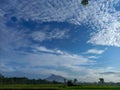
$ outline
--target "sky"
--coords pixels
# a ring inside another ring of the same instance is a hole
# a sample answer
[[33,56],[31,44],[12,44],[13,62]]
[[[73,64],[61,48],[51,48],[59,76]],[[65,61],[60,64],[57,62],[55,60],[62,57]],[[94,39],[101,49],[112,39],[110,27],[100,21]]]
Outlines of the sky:
[[17,77],[40,78],[45,78],[52,74],[59,75],[63,76],[70,79],[76,78],[82,82],[97,82],[100,78],[104,78],[106,82],[120,82],[120,60],[119,56],[120,52],[120,0],[88,0],[88,5],[82,5],[81,2],[83,0],[0,0],[0,73],[8,77],[12,77],[17,76]]

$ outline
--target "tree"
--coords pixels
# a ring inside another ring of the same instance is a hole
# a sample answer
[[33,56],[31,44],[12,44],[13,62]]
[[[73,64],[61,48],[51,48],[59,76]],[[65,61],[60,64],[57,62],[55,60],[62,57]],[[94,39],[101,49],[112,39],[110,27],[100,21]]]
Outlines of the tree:
[[99,78],[100,81],[99,82],[100,84],[104,84],[104,78]]
[[0,73],[0,78],[4,78],[5,77],[1,74]]
[[66,88],[67,84],[67,79],[64,78],[64,85]]
[[73,86],[73,84],[72,80],[68,80],[67,82],[67,86]]
[[52,82],[53,84],[57,84],[59,83],[55,80],[53,80]]
[[74,80],[74,84],[76,85],[77,81],[76,77]]
[[0,84],[3,84],[4,76],[0,74]]
[[88,0],[82,0],[81,3],[83,5],[87,5],[88,4]]

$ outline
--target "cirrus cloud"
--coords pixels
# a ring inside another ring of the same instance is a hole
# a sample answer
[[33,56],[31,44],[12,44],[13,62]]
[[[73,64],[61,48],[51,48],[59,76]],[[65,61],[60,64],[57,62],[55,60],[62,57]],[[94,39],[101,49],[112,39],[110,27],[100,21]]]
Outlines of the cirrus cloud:
[[[93,0],[90,0],[88,5],[85,6],[81,5],[81,1],[83,0],[75,0],[77,1],[72,0],[68,1],[69,0],[45,0],[47,1],[41,0],[35,0],[37,1],[31,0],[20,1],[18,0],[8,0],[3,3],[1,3],[0,12],[0,18],[6,18],[3,16],[7,16],[10,17],[15,16],[19,19],[24,18],[22,19],[28,20],[30,19],[35,21],[46,22],[54,21],[61,22],[66,22],[74,24],[81,25],[84,23],[92,27],[92,29],[96,31],[97,32],[92,33],[92,34],[88,42],[89,43],[93,44],[98,45],[115,46],[120,47],[120,30],[119,32],[120,25],[119,20],[120,22],[119,16],[120,18],[120,13],[115,5],[118,5],[120,2],[119,0],[101,0],[97,1]],[[39,39],[40,41],[45,40],[45,35],[42,31],[38,33],[42,36],[35,37],[36,41],[37,40]],[[57,33],[53,36],[51,36],[48,38],[47,39],[58,38],[62,38],[60,37],[64,35],[60,33]],[[53,35],[52,33],[51,35]]]
[[105,50],[94,49],[90,49],[86,52],[84,53],[86,54],[102,54]]

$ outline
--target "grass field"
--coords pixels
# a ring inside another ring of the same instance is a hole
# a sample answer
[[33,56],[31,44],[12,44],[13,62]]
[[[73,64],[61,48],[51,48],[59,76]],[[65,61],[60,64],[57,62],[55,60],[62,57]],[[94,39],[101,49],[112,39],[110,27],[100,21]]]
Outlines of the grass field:
[[25,89],[34,90],[120,90],[120,86],[96,86],[94,85],[95,86],[91,85],[87,85],[89,86],[83,85],[85,86],[81,85],[83,86],[67,86],[65,87],[64,85],[60,84],[28,84],[30,85],[24,84],[12,84],[8,85],[0,85],[0,89],[3,90],[17,90],[15,89],[21,90]]

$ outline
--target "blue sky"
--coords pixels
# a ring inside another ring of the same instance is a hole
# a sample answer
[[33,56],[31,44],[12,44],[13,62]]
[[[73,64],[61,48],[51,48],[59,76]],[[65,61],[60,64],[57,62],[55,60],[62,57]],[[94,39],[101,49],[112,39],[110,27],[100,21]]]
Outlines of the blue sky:
[[23,76],[31,78],[45,78],[51,74],[60,75],[69,78],[76,78],[80,81],[94,82],[97,81],[99,77],[105,78],[105,81],[111,81],[116,82],[120,81],[120,64],[119,62],[120,46],[120,0],[89,0],[88,6],[81,5],[81,0],[0,0],[0,73],[6,76],[19,76],[19,77]]

